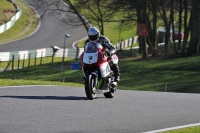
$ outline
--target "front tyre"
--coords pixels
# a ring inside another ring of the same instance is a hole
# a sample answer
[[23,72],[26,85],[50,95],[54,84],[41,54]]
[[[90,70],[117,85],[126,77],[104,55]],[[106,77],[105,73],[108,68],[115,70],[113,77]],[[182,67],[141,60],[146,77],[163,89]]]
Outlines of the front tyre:
[[92,75],[86,75],[85,84],[85,91],[86,95],[89,100],[93,100],[96,96],[96,87],[94,87],[94,79]]

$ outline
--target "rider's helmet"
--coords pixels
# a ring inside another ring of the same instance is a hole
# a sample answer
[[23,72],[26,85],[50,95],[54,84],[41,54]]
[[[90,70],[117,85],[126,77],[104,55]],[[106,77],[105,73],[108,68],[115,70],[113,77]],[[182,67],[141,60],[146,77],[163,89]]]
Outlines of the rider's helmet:
[[100,34],[99,30],[95,27],[91,27],[88,31],[88,37],[90,41],[97,41],[99,39],[100,35]]

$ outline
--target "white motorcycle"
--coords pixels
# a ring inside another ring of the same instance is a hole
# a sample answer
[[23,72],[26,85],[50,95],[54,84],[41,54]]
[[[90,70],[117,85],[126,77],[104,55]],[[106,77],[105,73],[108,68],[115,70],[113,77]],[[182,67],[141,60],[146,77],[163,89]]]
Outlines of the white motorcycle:
[[102,46],[101,44],[92,42],[88,42],[86,45],[84,52],[81,54],[80,59],[80,60],[82,64],[82,68],[85,80],[85,91],[86,95],[89,100],[93,100],[96,96],[96,94],[105,94],[103,95],[107,98],[113,98],[116,92],[117,86],[117,82],[114,82],[114,74],[110,67],[112,64],[112,63],[110,59],[111,57],[113,62],[113,59],[115,63],[118,63],[118,58],[116,54],[113,54],[108,56],[108,54]]

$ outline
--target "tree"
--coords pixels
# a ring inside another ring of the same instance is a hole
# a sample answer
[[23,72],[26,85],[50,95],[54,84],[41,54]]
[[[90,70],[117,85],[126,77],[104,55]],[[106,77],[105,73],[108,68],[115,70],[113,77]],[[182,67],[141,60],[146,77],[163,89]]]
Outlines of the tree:
[[192,0],[192,8],[190,22],[191,20],[190,24],[191,22],[191,38],[190,43],[188,49],[188,54],[190,55],[194,54],[198,54],[199,52],[200,35],[200,1],[198,0]]
[[[65,15],[66,17],[61,19],[61,21],[69,25],[76,26],[84,25],[85,29],[88,30],[90,26],[90,24],[86,18],[80,13],[72,2],[72,0],[55,0],[51,1],[45,0],[34,0],[33,3],[34,7],[38,7],[35,9],[37,10],[42,14],[41,17],[42,19],[43,15],[47,14],[51,15],[52,13],[56,13],[60,12],[65,13]],[[58,17],[60,17],[59,15]],[[43,10],[40,10],[41,9]]]
[[112,3],[112,1],[104,0],[93,0],[95,1],[87,0],[77,0],[75,4],[75,7],[86,16],[90,23],[91,23],[96,26],[100,29],[102,35],[103,34],[104,36],[104,23],[107,22],[113,22],[117,20],[113,20],[114,16],[115,16],[116,10],[110,10],[110,7],[109,7]]
[[184,33],[183,46],[181,51],[182,55],[185,55],[186,51],[186,47],[188,42],[188,39],[190,31],[191,27],[190,29],[191,25],[191,16],[190,14],[189,24],[188,21],[188,7],[189,9],[188,5],[189,5],[187,0],[184,0]]
[[[147,18],[146,20],[147,16],[147,8],[146,10],[147,6],[147,1],[145,0],[138,0],[137,2],[136,0],[136,4],[137,18],[137,22],[138,24],[142,24],[146,25],[147,23]],[[139,36],[139,45],[141,46],[142,58],[145,59],[147,58],[147,53],[146,40],[146,36]]]
[[[152,11],[150,12],[152,13],[148,12],[147,18],[148,30],[147,41],[149,48],[151,51],[153,57],[157,57],[158,55],[158,50],[157,35],[157,15],[158,5],[158,1],[156,0],[150,0],[149,5],[149,11]],[[151,21],[150,17],[152,14],[152,19]]]
[[178,50],[182,49],[181,48],[181,45],[182,41],[181,43],[182,35],[182,18],[183,8],[182,4],[183,6],[183,0],[179,0],[179,18],[178,31]]
[[[168,55],[171,50],[174,52],[169,54],[180,54],[180,50],[182,54],[188,53],[190,55],[195,53],[199,53],[200,47],[200,27],[200,8],[200,1],[196,0],[133,0],[135,1],[129,0],[110,0],[112,1],[104,0],[97,0],[93,1],[87,0],[77,0],[72,2],[72,0],[55,0],[51,1],[45,0],[34,0],[39,6],[44,8],[43,12],[50,11],[60,11],[64,12],[70,16],[67,21],[63,20],[63,22],[75,26],[83,24],[87,31],[89,26],[88,21],[99,28],[102,34],[104,34],[104,24],[110,22],[123,22],[123,25],[130,23],[139,23],[148,25],[148,33],[146,37],[140,37],[139,45],[144,59],[147,57],[147,50],[146,43],[147,43],[151,52],[154,57],[158,56],[158,52],[157,33],[158,20],[162,20],[165,28],[165,46],[164,44],[165,52],[165,56],[169,56]],[[174,23],[176,20],[178,23],[178,30],[179,34],[178,41],[178,46],[174,43],[176,38],[174,33],[175,27]],[[180,34],[181,34],[183,30],[184,33],[184,39],[182,43]],[[68,14],[68,13],[77,15],[79,17],[75,18]],[[63,2],[67,4],[68,8],[64,7]],[[190,42],[188,46],[188,38],[190,38]],[[175,18],[176,14],[178,14],[178,18]],[[184,26],[184,32],[182,27]],[[190,6],[191,8],[191,14],[190,11]],[[172,35],[172,38],[169,37]]]

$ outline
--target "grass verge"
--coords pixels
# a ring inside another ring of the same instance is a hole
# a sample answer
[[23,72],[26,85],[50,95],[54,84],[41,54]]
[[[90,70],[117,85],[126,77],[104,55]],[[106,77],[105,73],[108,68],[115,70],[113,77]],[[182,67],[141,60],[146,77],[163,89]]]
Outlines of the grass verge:
[[200,126],[194,126],[196,127],[192,127],[180,129],[174,130],[163,132],[161,133],[199,133],[200,131]]
[[[71,70],[71,63],[77,61],[75,60],[69,59],[65,59],[62,76],[61,77],[61,58],[55,58],[53,64],[51,58],[44,58],[41,65],[40,64],[41,59],[37,59],[36,64],[36,66],[34,66],[35,60],[31,60],[30,63],[30,67],[25,67],[22,69],[10,71],[2,72],[0,74],[0,86],[6,86],[25,85],[57,85],[76,86],[83,86],[82,77],[82,73],[80,73],[80,70]],[[28,66],[28,59],[24,61],[25,66]],[[5,66],[6,62],[2,62],[1,66]],[[59,81],[63,81],[63,77],[65,78],[65,82],[61,82]],[[23,63],[21,60],[20,67],[21,67]],[[79,76],[76,74],[79,74],[80,78],[76,77]]]
[[[199,59],[200,61],[200,56],[189,57],[185,58],[167,59],[157,59],[141,60],[141,56],[129,55],[131,52],[129,51],[123,52],[118,52],[119,58],[122,54],[123,56],[119,61],[119,65],[121,73],[121,80],[118,87],[119,89],[132,90],[157,91],[177,92],[190,93],[200,93],[199,85],[200,86],[199,78],[200,80],[200,66]],[[3,72],[0,73],[0,80],[1,78],[0,86],[10,85],[37,84],[49,84],[64,85],[83,86],[84,82],[83,78],[82,70],[71,70],[71,62],[77,62],[77,60],[67,60],[64,65],[63,74],[65,83],[60,82],[61,77],[60,74],[60,68],[61,64],[60,62],[54,63],[44,64],[40,66],[32,66],[28,68],[25,68],[18,70]],[[126,57],[123,55],[128,55]],[[25,81],[24,83],[21,81]]]
[[143,60],[137,59],[137,57],[133,58],[131,57],[122,59],[120,62],[121,78],[122,79],[120,83],[120,89],[136,90],[155,91],[179,92],[192,93],[198,93],[200,92],[198,79],[200,79],[200,66],[199,62],[200,56],[195,56],[193,57],[184,58],[168,59],[162,59],[150,60],[152,59],[147,60]]
[[4,11],[9,10],[15,11],[16,10],[11,2],[9,2],[5,0],[0,0],[1,5],[0,6],[0,23],[2,21],[6,22],[10,20],[9,19],[5,14]]
[[[36,14],[31,15],[32,11],[33,12],[31,8],[26,5],[22,0],[17,0],[19,1],[16,1],[17,6],[19,6],[19,7],[22,11],[22,15],[19,19],[19,20],[16,21],[14,26],[6,31],[4,33],[0,34],[0,44],[3,43],[4,43],[21,38],[22,38],[26,36],[27,36],[35,30],[38,24],[38,20],[35,15]],[[1,5],[3,6],[2,3]]]

